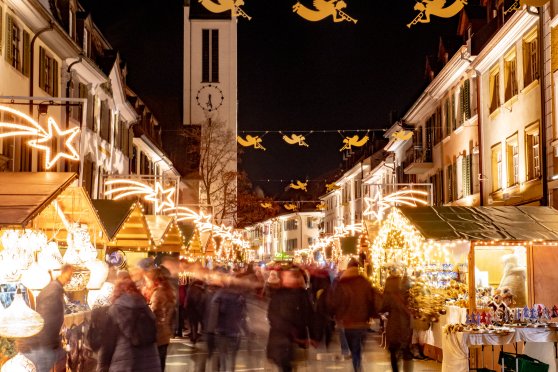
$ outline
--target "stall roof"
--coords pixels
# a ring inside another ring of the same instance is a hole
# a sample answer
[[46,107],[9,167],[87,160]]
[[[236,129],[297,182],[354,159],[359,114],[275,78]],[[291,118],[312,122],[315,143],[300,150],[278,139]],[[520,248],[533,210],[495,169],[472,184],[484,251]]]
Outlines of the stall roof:
[[180,252],[185,251],[186,248],[183,234],[173,217],[164,215],[147,215],[145,217],[154,243],[158,252]]
[[121,200],[93,200],[92,202],[100,217],[110,241],[107,245],[124,249],[147,250],[152,246],[152,241],[145,217],[139,204],[135,201]]
[[75,173],[53,172],[0,172],[0,225],[9,226],[25,226],[46,207],[63,191],[73,182],[77,175]]
[[439,240],[494,240],[527,241],[541,240],[546,241],[558,241],[558,211],[549,207],[533,206],[464,207],[451,207],[399,207],[400,211],[417,229],[426,239]]

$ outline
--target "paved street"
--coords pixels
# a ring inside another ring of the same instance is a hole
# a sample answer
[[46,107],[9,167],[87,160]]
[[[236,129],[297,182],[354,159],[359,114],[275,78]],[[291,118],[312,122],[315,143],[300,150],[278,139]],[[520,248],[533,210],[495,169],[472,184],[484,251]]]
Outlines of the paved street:
[[[204,371],[200,367],[206,356],[203,343],[194,346],[186,339],[173,339],[169,348],[166,372],[191,372]],[[265,355],[266,338],[257,337],[250,340],[243,340],[236,362],[236,372],[261,371],[276,371],[276,368],[267,361]],[[351,360],[335,360],[339,347],[338,343],[334,343],[330,348],[329,353],[324,350],[316,349],[309,350],[307,361],[299,363],[296,370],[298,372],[345,371],[352,371]],[[370,333],[366,343],[364,357],[364,372],[386,372],[391,371],[388,352],[380,347],[379,337],[378,333]],[[433,361],[424,361],[414,360],[413,365],[413,372],[432,372],[441,370],[441,364]],[[205,371],[210,372],[209,367]]]

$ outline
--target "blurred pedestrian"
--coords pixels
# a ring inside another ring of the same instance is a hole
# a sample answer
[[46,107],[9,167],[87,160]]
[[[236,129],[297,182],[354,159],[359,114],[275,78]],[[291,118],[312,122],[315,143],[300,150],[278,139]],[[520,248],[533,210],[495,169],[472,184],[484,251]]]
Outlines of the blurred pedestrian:
[[49,372],[55,365],[65,354],[64,350],[61,347],[61,337],[60,333],[64,320],[65,309],[64,290],[63,286],[70,282],[74,269],[72,265],[66,264],[61,267],[58,277],[41,290],[36,300],[36,310],[44,320],[44,325],[40,332],[34,336],[23,340],[19,345],[20,351],[35,364],[37,372]]
[[160,372],[161,368],[156,341],[157,337],[156,320],[154,315],[134,282],[129,278],[124,277],[116,282],[113,294],[112,303],[108,311],[109,320],[105,328],[103,343],[98,354],[103,356],[98,361],[97,372]]
[[203,320],[205,308],[205,304],[204,300],[205,296],[205,285],[202,280],[194,278],[187,288],[186,301],[186,314],[189,324],[190,330],[189,339],[195,345],[200,336],[200,328]]
[[244,328],[243,325],[246,321],[246,315],[247,309],[245,297],[240,287],[233,282],[234,278],[228,277],[223,277],[223,287],[217,290],[212,298],[208,307],[209,317],[207,327],[207,331],[208,337],[214,337],[214,341],[217,365],[214,371],[234,371],[237,352],[240,346],[241,335]]
[[174,320],[176,301],[176,292],[174,288],[171,284],[167,273],[162,266],[161,268],[154,269],[152,278],[153,284],[153,289],[149,303],[149,305],[155,316],[157,329],[157,344],[161,366],[161,370],[164,371],[168,346],[171,338],[174,333]]
[[309,293],[305,288],[302,273],[298,268],[281,271],[282,287],[276,290],[272,295],[268,310],[268,317],[270,328],[267,349],[267,357],[275,363],[282,372],[289,372],[293,370],[293,362],[302,349],[306,349],[314,335],[314,330],[312,326],[313,311]]
[[361,361],[362,359],[362,347],[369,328],[371,318],[377,314],[376,307],[376,298],[377,296],[370,283],[365,277],[359,274],[357,260],[351,259],[332,291],[331,298],[331,309],[334,315],[337,327],[344,332],[352,360],[354,371],[362,371]]
[[384,292],[382,311],[383,313],[388,312],[388,317],[386,327],[386,343],[390,353],[392,372],[399,372],[399,359],[403,357],[403,362],[404,371],[408,372],[412,371],[412,362],[413,356],[410,349],[412,339],[411,314],[408,303],[409,298],[408,289],[405,281],[402,277],[396,270],[392,270],[389,277],[386,280]]

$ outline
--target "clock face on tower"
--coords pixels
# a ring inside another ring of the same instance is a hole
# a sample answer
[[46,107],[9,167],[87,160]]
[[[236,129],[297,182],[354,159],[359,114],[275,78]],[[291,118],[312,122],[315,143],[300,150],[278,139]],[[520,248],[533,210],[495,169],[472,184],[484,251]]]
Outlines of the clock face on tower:
[[224,99],[223,93],[219,87],[215,85],[211,84],[206,84],[201,87],[198,91],[196,97],[197,105],[201,107],[204,111],[211,112],[218,110],[222,104]]

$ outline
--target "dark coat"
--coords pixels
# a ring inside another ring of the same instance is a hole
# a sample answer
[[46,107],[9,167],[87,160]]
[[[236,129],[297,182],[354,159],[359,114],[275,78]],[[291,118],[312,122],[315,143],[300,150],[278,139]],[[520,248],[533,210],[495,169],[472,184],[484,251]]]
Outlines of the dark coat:
[[[149,345],[136,347],[131,344],[130,337],[135,326],[134,317],[134,312],[143,307],[148,307],[143,297],[137,295],[123,294],[111,305],[108,313],[113,325],[108,327],[107,332],[106,341],[101,348],[100,353],[102,353],[104,360],[99,360],[98,371],[121,372],[161,372],[160,361],[156,343]],[[110,359],[110,365],[108,369],[106,364]]]
[[294,356],[293,343],[298,343],[302,345],[308,341],[308,333],[312,338],[316,338],[312,322],[313,316],[313,311],[309,293],[304,288],[281,288],[273,292],[268,310],[268,318],[270,325],[270,329],[267,347],[267,357],[282,366],[285,360],[292,361]]
[[168,345],[173,334],[173,329],[175,310],[176,303],[175,300],[175,296],[168,296],[163,289],[158,287],[154,291],[151,297],[150,306],[151,309],[155,315],[157,323],[157,345]]
[[376,298],[377,296],[370,283],[367,279],[358,273],[358,268],[352,267],[346,270],[341,276],[339,280],[335,283],[331,292],[330,302],[331,310],[339,327],[349,329],[365,329],[369,327],[370,318],[376,315]]
[[23,340],[21,344],[22,350],[32,349],[40,346],[54,349],[60,346],[61,338],[61,328],[63,324],[65,311],[64,290],[62,284],[57,280],[52,280],[46,287],[42,289],[37,297],[37,301],[36,311],[41,315],[44,320],[44,326],[40,332],[34,336]]
[[401,277],[397,276],[389,276],[385,284],[382,312],[389,312],[386,328],[386,339],[388,346],[397,346],[402,347],[410,344],[412,336],[411,319],[411,313],[408,306],[408,292],[402,283]]
[[207,332],[210,333],[232,337],[240,337],[246,318],[246,300],[244,296],[240,291],[229,288],[221,288],[216,291],[208,307],[209,316],[207,328]]

